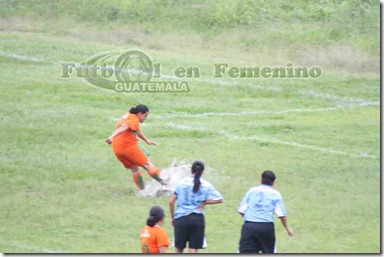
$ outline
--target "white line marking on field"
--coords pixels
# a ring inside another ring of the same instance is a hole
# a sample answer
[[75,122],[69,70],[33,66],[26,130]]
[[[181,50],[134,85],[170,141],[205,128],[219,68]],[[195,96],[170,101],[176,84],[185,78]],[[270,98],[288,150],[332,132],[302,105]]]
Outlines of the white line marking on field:
[[26,56],[13,53],[10,53],[0,52],[0,56],[8,57],[16,59],[25,60],[33,61],[38,62],[46,62],[42,60],[34,57]]
[[17,241],[9,241],[1,239],[0,238],[0,243],[6,245],[20,249],[30,250],[35,252],[44,253],[68,253],[65,251],[61,251],[53,250],[45,248],[41,248],[25,244],[21,243]]
[[[272,86],[264,87],[259,85],[251,84],[241,83],[237,81],[227,81],[215,79],[206,79],[202,78],[203,82],[205,82],[218,85],[221,86],[229,86],[242,85],[247,86],[253,88],[271,91],[280,92],[284,90],[280,87]],[[200,81],[200,78],[199,79]]]
[[337,150],[310,145],[305,145],[300,143],[288,141],[284,141],[280,140],[263,138],[256,136],[251,136],[247,137],[234,135],[222,130],[218,133],[229,138],[235,139],[246,140],[255,140],[257,141],[283,145],[292,146],[298,148],[308,149],[313,150],[320,151],[328,153],[344,155],[347,155],[352,157],[363,158],[368,158],[377,159],[377,157],[366,153],[357,154],[353,154]]
[[333,95],[325,93],[318,93],[312,90],[303,90],[299,92],[310,96],[311,96],[328,99],[337,101],[345,103],[348,107],[349,105],[352,107],[356,106],[361,107],[372,106],[376,106],[380,105],[380,101],[371,101],[364,99],[359,98],[343,97]]
[[274,115],[290,113],[296,113],[315,112],[319,112],[336,110],[342,108],[341,106],[337,107],[332,107],[313,109],[291,109],[287,110],[265,111],[253,111],[245,112],[247,111],[237,112],[209,112],[192,114],[190,113],[179,113],[171,114],[157,115],[157,117],[165,118],[184,117],[198,117],[219,116],[232,116],[253,115]]
[[[338,104],[338,106],[313,109],[292,109],[284,110],[266,111],[260,110],[261,111],[256,111],[224,112],[209,112],[192,114],[190,113],[177,113],[171,114],[157,115],[158,117],[163,118],[189,117],[198,117],[221,116],[228,116],[259,115],[275,115],[291,113],[308,113],[317,112],[332,111],[344,108],[346,108]],[[359,104],[357,104],[348,107],[349,109],[362,107],[375,106],[379,106],[381,102],[375,102],[363,101]]]
[[[223,130],[217,131],[213,131],[200,127],[194,127],[186,125],[180,125],[168,122],[165,126],[185,131],[191,131],[196,130],[200,131],[215,132],[220,135],[224,136],[231,139],[240,140],[252,140],[269,143],[284,145],[293,147],[298,148],[308,149],[328,153],[334,154],[345,155],[358,158],[366,158],[377,159],[377,157],[366,153],[354,154],[338,150],[320,147],[312,145],[307,145],[295,142],[264,138],[256,136],[250,136],[248,137],[235,135]],[[165,124],[159,125],[153,123],[149,123],[148,125],[159,126],[163,126]]]
[[198,128],[194,128],[190,126],[186,125],[182,125],[173,123],[171,122],[169,122],[165,124],[167,125],[165,126],[181,130],[188,131],[200,130],[207,131],[204,129]]

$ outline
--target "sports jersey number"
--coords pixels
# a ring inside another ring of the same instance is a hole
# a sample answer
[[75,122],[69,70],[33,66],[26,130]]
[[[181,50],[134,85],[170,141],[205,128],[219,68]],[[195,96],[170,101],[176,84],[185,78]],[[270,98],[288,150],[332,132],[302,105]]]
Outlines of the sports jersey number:
[[196,193],[195,193],[190,189],[192,188],[184,188],[183,191],[182,196],[183,196],[180,200],[181,204],[199,204],[199,203],[204,201],[205,199],[205,198],[203,193],[199,191]]

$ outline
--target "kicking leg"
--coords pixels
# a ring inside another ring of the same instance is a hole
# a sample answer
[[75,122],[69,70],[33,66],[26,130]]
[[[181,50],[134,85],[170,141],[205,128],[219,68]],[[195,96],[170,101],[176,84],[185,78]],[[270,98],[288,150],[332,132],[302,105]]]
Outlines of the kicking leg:
[[160,183],[160,184],[165,185],[165,183],[160,177],[160,170],[150,162],[150,160],[148,160],[148,162],[142,167],[145,169],[146,169],[149,175]]

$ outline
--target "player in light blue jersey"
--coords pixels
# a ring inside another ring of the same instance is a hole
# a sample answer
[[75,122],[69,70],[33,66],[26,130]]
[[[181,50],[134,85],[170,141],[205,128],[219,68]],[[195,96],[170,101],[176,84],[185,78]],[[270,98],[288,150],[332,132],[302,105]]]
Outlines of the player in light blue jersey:
[[[173,194],[170,198],[170,212],[174,229],[176,253],[182,253],[185,247],[187,242],[189,242],[189,253],[196,253],[198,249],[202,249],[203,245],[205,228],[204,210],[204,206],[208,204],[215,204],[222,203],[224,199],[211,183],[201,178],[204,170],[204,164],[200,161],[195,161],[192,165],[192,174],[177,183]],[[177,206],[175,212],[175,203],[177,200]]]
[[242,227],[239,248],[239,253],[259,253],[260,251],[263,253],[275,253],[275,247],[274,213],[278,217],[279,217],[289,236],[293,236],[293,230],[288,225],[286,212],[281,194],[276,190],[272,188],[276,178],[275,174],[271,171],[266,171],[262,172],[261,181],[261,185],[250,189],[243,198],[239,206],[238,211],[243,217],[244,223]]

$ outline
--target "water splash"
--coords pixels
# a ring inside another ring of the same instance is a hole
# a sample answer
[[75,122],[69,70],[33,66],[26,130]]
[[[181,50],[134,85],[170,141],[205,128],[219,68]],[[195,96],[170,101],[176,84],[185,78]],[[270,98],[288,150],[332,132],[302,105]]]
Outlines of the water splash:
[[[191,174],[191,168],[192,162],[178,161],[174,160],[170,166],[161,170],[161,178],[165,181],[167,185],[163,186],[154,179],[146,184],[144,190],[136,190],[135,193],[137,196],[144,197],[161,197],[159,196],[169,197],[173,192],[176,184],[182,179],[186,177]],[[205,167],[204,174],[204,178],[211,182],[218,182],[219,180],[229,178],[228,176],[225,176],[223,172],[216,172],[212,169],[208,167]]]
[[144,189],[139,191],[139,190],[135,191],[135,194],[142,197],[149,197],[170,196],[173,192],[174,188],[177,182],[190,174],[191,164],[187,164],[183,162],[178,163],[175,159],[170,166],[161,170],[161,178],[165,181],[167,185],[163,186],[154,179],[145,185]]

